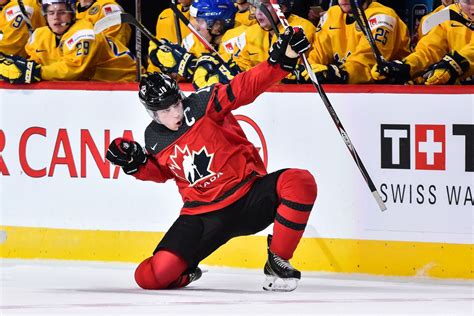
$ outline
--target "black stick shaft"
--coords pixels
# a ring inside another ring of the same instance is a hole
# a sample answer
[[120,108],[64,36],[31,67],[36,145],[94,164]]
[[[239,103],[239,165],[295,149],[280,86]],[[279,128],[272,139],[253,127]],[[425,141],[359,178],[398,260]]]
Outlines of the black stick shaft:
[[[179,20],[177,15],[175,13],[174,15],[174,22],[177,38],[177,43],[181,45],[182,41],[182,37]],[[171,2],[175,7],[176,5],[176,0],[171,0]]]
[[376,44],[368,22],[367,18],[363,9],[359,5],[357,0],[350,0],[350,4],[352,13],[358,25],[363,33],[365,37],[368,41],[374,56],[376,60],[377,64],[382,64],[383,60],[384,60],[382,55]]
[[23,2],[23,0],[18,0],[18,4],[21,12],[24,18],[24,21],[27,27],[28,31],[30,35],[34,32],[34,29]]
[[[135,39],[136,61],[136,75],[137,81],[140,81],[141,77],[142,59],[142,42],[141,33],[137,28],[135,31]],[[141,0],[135,0],[135,7],[136,21],[141,24]]]
[[[363,177],[367,184],[381,211],[385,211],[386,207],[381,198],[374,184],[365,167],[341,122],[322,87],[318,82],[316,77],[304,53],[299,55],[302,60],[314,86],[317,90],[322,100],[335,124],[343,140],[351,154]],[[277,0],[269,0],[272,4],[273,8],[279,19],[281,24],[286,28],[290,26],[280,7]],[[273,23],[273,20],[269,20]]]
[[144,35],[151,41],[155,43],[158,46],[162,44],[155,36],[138,21],[135,17],[128,13],[121,13],[120,17],[122,23],[125,23],[133,25],[139,31]]

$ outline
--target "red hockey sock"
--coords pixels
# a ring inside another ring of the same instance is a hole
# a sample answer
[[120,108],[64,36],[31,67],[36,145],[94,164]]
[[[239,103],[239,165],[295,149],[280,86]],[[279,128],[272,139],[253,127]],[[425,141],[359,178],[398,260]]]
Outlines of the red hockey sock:
[[307,170],[295,169],[288,169],[279,176],[277,183],[277,193],[280,199],[281,203],[278,207],[274,223],[273,236],[270,248],[271,252],[286,260],[291,258],[302,236],[311,212],[317,193],[317,186],[314,178]]
[[155,255],[144,260],[137,268],[135,272],[135,280],[140,287],[144,289],[161,289],[181,287],[187,285],[189,277],[180,275],[187,269],[187,264],[184,259],[167,250],[160,250]]

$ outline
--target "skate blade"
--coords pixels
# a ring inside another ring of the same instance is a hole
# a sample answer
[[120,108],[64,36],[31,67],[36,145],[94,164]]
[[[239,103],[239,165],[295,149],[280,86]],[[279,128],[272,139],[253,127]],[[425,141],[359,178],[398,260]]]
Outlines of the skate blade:
[[267,291],[285,292],[289,292],[295,290],[298,284],[299,279],[293,278],[282,279],[275,276],[266,276],[265,283],[264,281],[263,289]]

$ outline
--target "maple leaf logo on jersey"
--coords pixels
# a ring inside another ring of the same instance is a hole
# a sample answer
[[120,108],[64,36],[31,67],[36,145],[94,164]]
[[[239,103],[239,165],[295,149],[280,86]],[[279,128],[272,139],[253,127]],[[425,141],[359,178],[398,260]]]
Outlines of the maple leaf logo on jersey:
[[174,154],[169,157],[173,163],[170,166],[171,171],[178,177],[189,182],[191,187],[203,180],[215,175],[215,172],[209,169],[214,155],[212,152],[210,155],[204,145],[198,152],[194,151],[190,152],[187,145],[182,149],[176,144]]

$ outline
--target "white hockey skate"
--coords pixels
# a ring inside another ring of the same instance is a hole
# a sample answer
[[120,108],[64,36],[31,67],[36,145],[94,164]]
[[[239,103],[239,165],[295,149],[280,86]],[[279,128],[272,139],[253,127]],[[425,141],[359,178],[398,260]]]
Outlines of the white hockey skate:
[[[263,287],[264,290],[269,291],[276,291],[287,292],[295,290],[301,277],[301,272],[297,270],[290,264],[288,260],[285,260],[270,251],[268,246],[268,258],[266,263],[264,267],[264,273],[266,277]],[[270,245],[271,241],[271,234],[268,237],[268,245]]]

